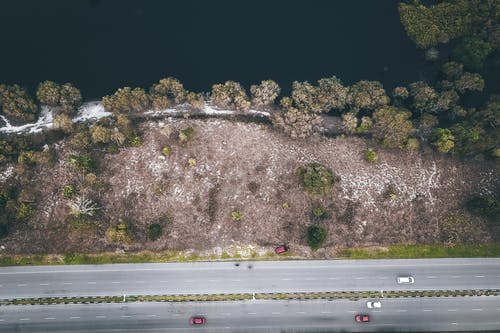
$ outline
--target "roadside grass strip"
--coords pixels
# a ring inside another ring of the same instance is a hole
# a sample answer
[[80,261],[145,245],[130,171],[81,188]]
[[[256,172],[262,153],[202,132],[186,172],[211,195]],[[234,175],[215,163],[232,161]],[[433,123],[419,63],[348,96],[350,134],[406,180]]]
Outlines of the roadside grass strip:
[[454,297],[477,296],[500,296],[500,289],[488,289],[484,290],[447,290],[425,291],[384,291],[383,296],[377,291],[345,292],[323,292],[267,293],[215,294],[198,294],[164,295],[108,296],[86,297],[64,297],[34,298],[26,298],[6,299],[0,300],[0,306],[17,305],[41,305],[64,304],[85,304],[108,303],[147,302],[202,302],[225,301],[262,300],[307,300],[324,299],[322,300],[349,299],[355,301],[360,299],[375,298],[398,298],[421,297]]
[[[178,262],[248,260],[302,260],[311,258],[298,255],[292,251],[277,256],[272,250],[261,255],[250,248],[242,248],[242,250],[231,253],[223,252],[219,255],[205,255],[200,253],[177,251],[152,252],[146,251],[126,253],[107,253],[91,254],[79,253],[32,255],[14,255],[0,254],[0,267],[13,266],[48,265],[108,264],[125,263],[151,263]],[[500,243],[493,243],[489,244],[478,244],[447,246],[443,245],[393,245],[381,248],[339,248],[335,250],[335,256],[329,259],[387,259],[410,258],[454,258],[461,257],[465,258],[480,257],[500,257]]]

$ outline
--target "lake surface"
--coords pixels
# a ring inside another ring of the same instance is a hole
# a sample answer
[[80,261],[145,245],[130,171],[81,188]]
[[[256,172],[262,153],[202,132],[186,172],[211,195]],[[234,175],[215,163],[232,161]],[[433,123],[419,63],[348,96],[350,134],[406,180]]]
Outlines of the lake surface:
[[302,1],[263,0],[241,1],[228,0],[206,1],[184,0],[180,1],[84,0],[0,1],[0,83],[17,83],[34,90],[38,82],[49,79],[60,83],[73,82],[88,100],[111,93],[121,86],[140,86],[146,88],[163,77],[173,76],[181,80],[187,89],[198,91],[209,91],[212,84],[232,80],[238,81],[247,86],[271,78],[278,82],[286,94],[294,80],[313,82],[322,77],[337,75],[346,85],[364,79],[381,81],[387,89],[421,79],[432,69],[423,59],[423,54],[406,35],[399,19],[396,0]]

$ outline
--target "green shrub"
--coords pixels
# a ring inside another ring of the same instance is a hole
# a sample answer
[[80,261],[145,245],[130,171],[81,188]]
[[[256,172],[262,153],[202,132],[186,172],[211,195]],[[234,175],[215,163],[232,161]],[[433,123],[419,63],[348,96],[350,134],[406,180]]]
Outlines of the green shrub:
[[239,210],[238,210],[231,212],[231,216],[233,220],[234,221],[240,221],[242,219],[243,215]]
[[172,151],[171,147],[167,146],[166,146],[162,148],[162,151],[161,151],[164,156],[168,156],[171,152]]
[[312,163],[305,167],[298,167],[297,172],[302,184],[307,192],[313,194],[325,195],[330,191],[332,187],[334,182],[334,178],[331,170],[323,166],[318,163]]
[[420,148],[420,142],[415,138],[409,138],[406,143],[405,148],[410,151],[418,151]]
[[96,170],[97,166],[96,167],[96,162],[91,156],[87,154],[82,154],[84,155],[70,155],[69,158],[69,162],[75,169],[86,172],[93,172]]
[[460,63],[463,63],[466,69],[473,71],[480,71],[483,67],[484,62],[490,53],[494,50],[491,44],[476,37],[469,38],[464,38],[453,50],[451,55],[454,60]]
[[327,212],[323,207],[319,206],[315,207],[314,207],[312,212],[313,212],[314,217],[320,218],[325,217],[325,216]]
[[35,213],[35,209],[31,204],[22,202],[19,207],[16,215],[16,219],[19,221],[23,221],[24,222],[29,220]]
[[163,229],[161,225],[156,223],[154,224],[149,224],[147,227],[147,236],[150,240],[154,241],[158,239],[162,236],[163,232]]
[[374,162],[378,160],[378,154],[372,149],[370,148],[364,151],[364,159],[369,162]]
[[66,185],[68,186],[64,186],[62,193],[63,198],[67,199],[71,199],[75,194],[76,192],[75,188],[71,185]]
[[191,127],[190,127],[180,130],[179,135],[179,140],[181,144],[184,144],[192,140],[192,139],[194,135],[194,129]]
[[500,214],[500,203],[492,197],[487,196],[487,197],[476,196],[469,199],[466,203],[466,207],[468,211],[475,215],[483,217],[492,218],[499,218]]
[[313,225],[313,226],[308,227],[307,232],[307,236],[308,244],[313,251],[315,251],[319,249],[324,243],[326,239],[328,234],[326,229],[322,227]]
[[142,138],[140,135],[133,133],[135,134],[131,134],[128,139],[129,146],[133,147],[137,147],[141,145],[142,145]]
[[109,242],[116,243],[120,243],[131,244],[135,241],[132,233],[129,228],[128,223],[120,219],[118,224],[114,226],[109,227],[106,232],[106,238]]

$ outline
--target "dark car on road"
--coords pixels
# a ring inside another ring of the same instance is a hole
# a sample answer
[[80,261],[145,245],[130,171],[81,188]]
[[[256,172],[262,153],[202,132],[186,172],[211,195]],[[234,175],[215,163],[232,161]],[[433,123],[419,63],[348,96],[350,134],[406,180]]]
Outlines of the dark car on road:
[[355,316],[355,321],[359,323],[369,322],[370,321],[369,316],[370,315],[363,314],[359,314]]
[[281,254],[287,252],[289,250],[288,246],[283,244],[284,245],[281,245],[275,248],[275,253],[277,254]]
[[192,325],[202,325],[206,323],[206,319],[203,317],[198,316],[194,316],[189,319],[189,323]]

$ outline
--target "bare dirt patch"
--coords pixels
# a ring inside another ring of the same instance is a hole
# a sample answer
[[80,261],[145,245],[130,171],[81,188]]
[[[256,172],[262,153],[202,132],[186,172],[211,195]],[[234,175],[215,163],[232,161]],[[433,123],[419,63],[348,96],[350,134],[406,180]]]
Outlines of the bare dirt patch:
[[[359,138],[314,138],[306,140],[293,140],[263,125],[218,119],[170,119],[143,123],[144,141],[140,147],[123,149],[119,153],[105,155],[100,162],[99,178],[105,181],[106,187],[97,198],[101,208],[94,226],[76,230],[67,222],[68,206],[59,193],[65,184],[83,182],[83,177],[71,169],[67,162],[68,148],[60,143],[56,148],[59,160],[54,167],[39,167],[31,183],[38,194],[38,212],[28,223],[15,226],[14,232],[0,242],[5,248],[4,253],[51,253],[71,251],[85,252],[150,250],[155,251],[172,249],[221,252],[236,246],[263,248],[286,242],[299,254],[311,255],[305,238],[307,226],[317,222],[327,228],[329,233],[325,249],[317,251],[314,256],[330,257],[337,246],[381,246],[398,243],[440,243],[438,220],[443,214],[462,210],[464,199],[471,195],[498,193],[500,183],[497,165],[489,162],[463,161],[431,152],[419,153],[378,149],[370,140]],[[296,173],[297,167],[316,161],[331,169],[336,179],[333,190],[324,197],[307,195],[299,183]],[[132,245],[112,245],[104,237],[105,229],[118,222],[120,218],[129,222],[136,240]],[[146,226],[151,223],[163,224],[164,234],[154,242],[146,239]],[[194,140],[180,145],[177,135],[178,131],[188,127],[194,128]],[[363,160],[363,150],[376,148],[380,159],[372,164]],[[327,209],[326,217],[319,220],[312,219],[312,209],[318,205]],[[233,221],[230,213],[237,210],[243,214],[241,221]],[[490,241],[491,237],[480,223],[482,241]],[[166,145],[171,146],[171,154],[164,156],[161,149]]]

